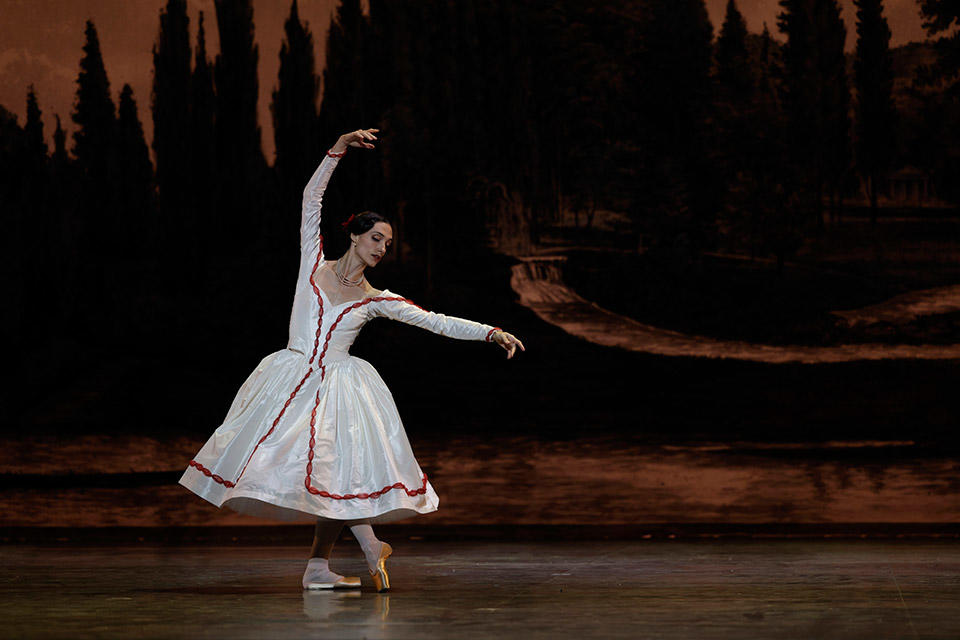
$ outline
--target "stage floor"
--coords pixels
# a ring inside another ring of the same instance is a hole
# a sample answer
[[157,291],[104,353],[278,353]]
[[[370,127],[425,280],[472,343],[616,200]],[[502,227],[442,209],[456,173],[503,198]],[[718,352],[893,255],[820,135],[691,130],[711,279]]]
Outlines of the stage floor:
[[403,539],[390,540],[395,552],[388,562],[393,590],[379,595],[373,589],[355,541],[344,538],[335,550],[331,566],[342,574],[363,576],[363,590],[307,593],[299,587],[308,547],[175,547],[59,548],[0,546],[0,637],[35,638],[418,638],[564,638],[568,637],[736,639],[851,638],[960,638],[960,545],[957,541],[783,540],[767,541],[443,542]]

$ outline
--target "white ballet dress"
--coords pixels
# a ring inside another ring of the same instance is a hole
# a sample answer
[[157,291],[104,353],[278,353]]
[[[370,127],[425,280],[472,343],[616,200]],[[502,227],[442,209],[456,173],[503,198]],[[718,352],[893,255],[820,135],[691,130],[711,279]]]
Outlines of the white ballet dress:
[[490,341],[496,327],[425,310],[408,299],[387,289],[372,297],[332,304],[312,276],[325,262],[319,224],[322,194],[339,159],[328,155],[324,158],[304,189],[301,228],[301,261],[291,317],[288,347],[264,357],[240,388],[224,420],[192,460],[178,482],[217,507],[227,506],[242,513],[278,520],[309,523],[321,518],[339,520],[369,519],[377,524],[437,510],[440,500],[414,456],[392,395],[373,365],[348,353],[363,324],[376,317],[398,320],[456,339]]

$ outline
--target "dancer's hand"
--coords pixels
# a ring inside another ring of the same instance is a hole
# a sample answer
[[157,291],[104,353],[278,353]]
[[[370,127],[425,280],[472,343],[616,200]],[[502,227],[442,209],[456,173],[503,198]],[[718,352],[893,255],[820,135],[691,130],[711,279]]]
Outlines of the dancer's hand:
[[347,133],[341,136],[331,150],[336,153],[340,153],[346,150],[346,146],[360,147],[374,150],[375,146],[369,141],[378,140],[374,134],[380,129],[361,129]]
[[504,348],[508,352],[507,359],[512,358],[518,346],[524,352],[525,348],[520,340],[511,334],[498,329],[492,336],[492,340]]

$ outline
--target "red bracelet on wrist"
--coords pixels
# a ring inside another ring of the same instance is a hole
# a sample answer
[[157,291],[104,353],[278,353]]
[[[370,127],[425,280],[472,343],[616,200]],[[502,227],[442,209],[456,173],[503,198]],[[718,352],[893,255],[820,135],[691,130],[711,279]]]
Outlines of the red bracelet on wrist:
[[503,330],[499,327],[495,327],[489,331],[488,332],[485,338],[485,341],[490,342],[492,334],[497,331],[501,331]]
[[341,158],[345,155],[346,151],[345,149],[343,152],[336,153],[338,152],[333,152],[332,149],[326,152],[327,156],[331,157],[332,158]]

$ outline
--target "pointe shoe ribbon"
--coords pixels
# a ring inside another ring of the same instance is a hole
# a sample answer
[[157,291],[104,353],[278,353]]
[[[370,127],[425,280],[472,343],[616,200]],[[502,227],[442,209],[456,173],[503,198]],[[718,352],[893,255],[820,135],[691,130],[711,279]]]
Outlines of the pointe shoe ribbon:
[[390,587],[389,580],[389,576],[385,566],[385,559],[390,556],[392,552],[392,547],[385,541],[382,545],[375,569],[370,571],[372,577],[378,592],[388,591]]

